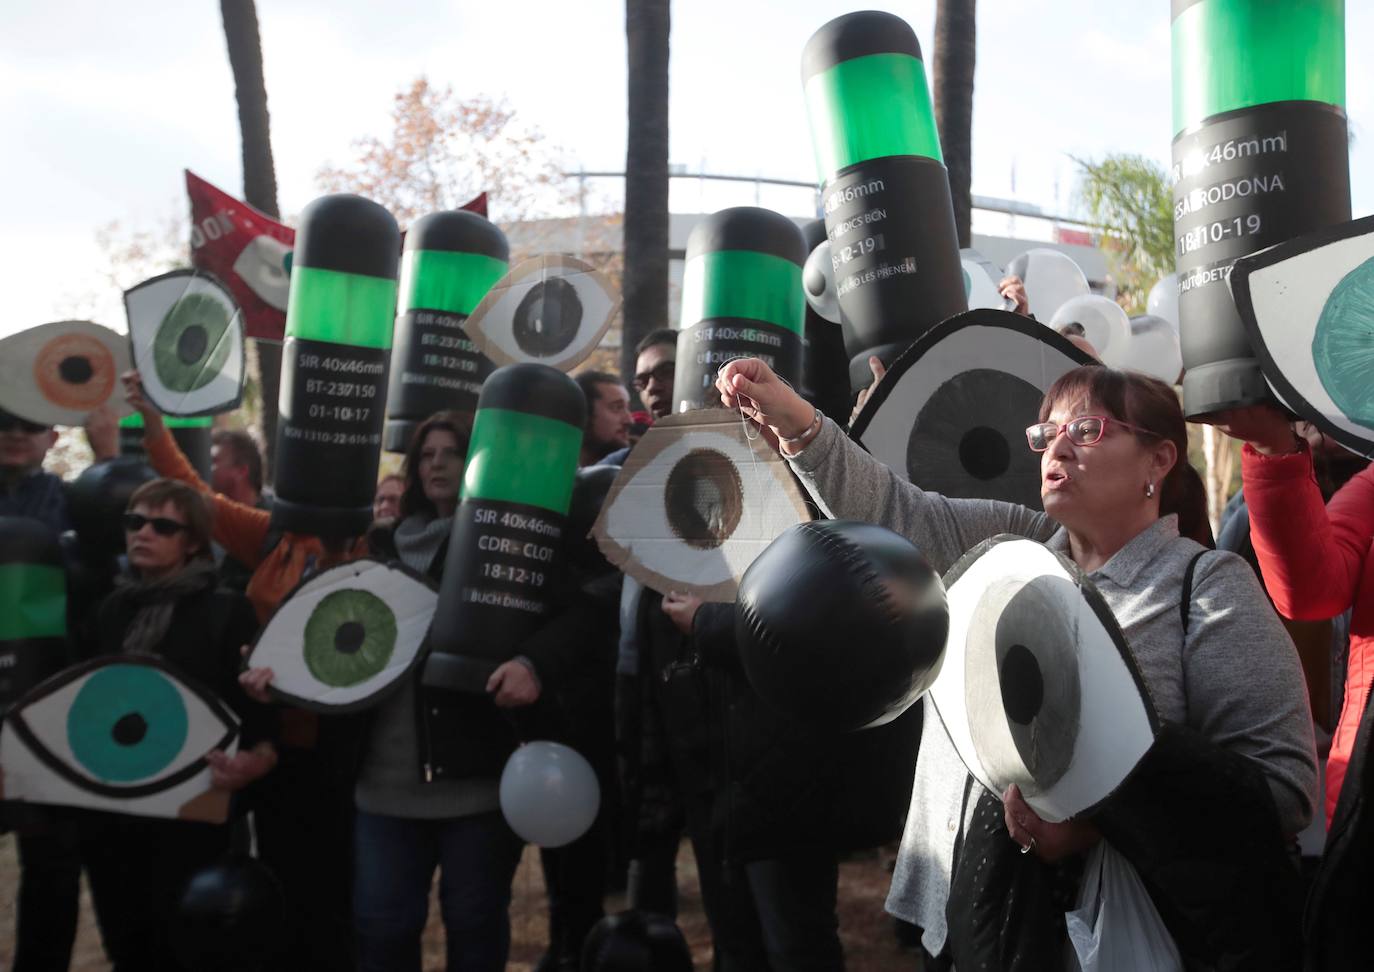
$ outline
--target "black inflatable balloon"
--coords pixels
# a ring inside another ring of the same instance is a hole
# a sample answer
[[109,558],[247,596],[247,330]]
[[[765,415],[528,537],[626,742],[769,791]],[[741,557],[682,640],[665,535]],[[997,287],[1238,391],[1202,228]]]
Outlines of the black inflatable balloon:
[[1233,301],[1228,277],[1234,260],[1301,234],[1347,221],[1351,215],[1345,87],[1344,0],[1305,0],[1301,3],[1272,3],[1265,0],[1173,0],[1173,197],[1181,340],[1184,364],[1183,407],[1189,417],[1272,399]]
[[967,308],[953,207],[919,44],[910,26],[896,15],[863,10],[836,18],[820,28],[809,40],[802,55],[802,78],[821,179],[823,205],[837,287],[853,391],[872,382],[866,358],[872,353],[888,363],[929,327]]
[[585,420],[585,399],[573,379],[545,365],[523,364],[498,368],[483,386],[473,427],[461,499],[455,518],[438,604],[430,632],[432,652],[425,666],[424,684],[436,688],[482,692],[486,674],[514,656],[521,639],[539,627],[548,611],[558,572],[563,569],[567,522]]
[[66,486],[70,518],[83,546],[108,555],[124,553],[125,537],[121,518],[134,491],[144,483],[156,478],[156,473],[139,458],[121,457],[92,464]]
[[40,521],[26,517],[0,517],[0,714],[34,685],[61,669],[66,662],[67,608],[67,583],[58,535]]
[[[203,480],[209,483],[212,473],[212,455],[213,418],[209,416],[185,418],[165,416],[163,420],[180,449]],[[144,424],[141,414],[135,413],[120,420],[119,425],[119,445],[121,457],[145,459],[147,454],[143,444]]]
[[807,253],[801,233],[792,221],[772,211],[753,207],[737,207],[716,212],[696,225],[688,238],[682,292],[682,309],[674,383],[675,412],[718,405],[713,385],[721,364],[741,356],[759,357],[795,387],[801,383],[805,296],[801,287],[801,272]]
[[912,543],[881,526],[834,520],[801,524],[781,535],[752,563],[741,582],[736,604],[736,635],[745,673],[758,695],[775,710],[801,723],[847,731],[883,724],[897,718],[925,691],[939,670],[950,619],[940,578]]
[[[849,356],[846,352],[842,328],[822,316],[807,302],[805,317],[802,393],[805,398],[826,414],[841,420],[847,417],[850,408],[851,396],[849,374]],[[805,225],[802,230],[809,253],[826,240],[825,221],[817,219]],[[810,282],[804,278],[804,286],[810,286]]]
[[604,917],[589,932],[582,948],[581,972],[691,972],[693,967],[690,949],[681,931],[670,917],[653,913],[632,910]]
[[372,503],[379,464],[396,298],[400,235],[395,221],[384,208],[359,196],[340,194],[315,199],[302,213],[293,253],[280,386],[272,525],[277,529],[338,538],[362,534],[372,519]]
[[504,233],[485,218],[470,211],[444,211],[423,216],[408,228],[401,260],[399,301],[384,441],[386,451],[404,452],[415,427],[428,416],[442,409],[473,413],[482,383],[495,368],[491,361],[476,349],[462,325],[494,283],[506,273],[510,250]]
[[279,949],[284,923],[285,903],[280,883],[267,867],[248,857],[235,855],[199,871],[190,878],[180,896],[173,937],[174,952],[184,967],[202,972],[255,972],[266,967]]

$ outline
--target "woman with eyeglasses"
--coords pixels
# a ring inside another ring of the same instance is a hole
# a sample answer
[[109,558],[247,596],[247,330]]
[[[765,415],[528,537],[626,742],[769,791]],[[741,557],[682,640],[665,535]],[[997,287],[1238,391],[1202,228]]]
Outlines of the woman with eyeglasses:
[[[240,645],[251,639],[258,625],[250,604],[241,594],[220,587],[210,552],[210,512],[204,498],[190,486],[162,478],[145,483],[133,493],[123,520],[129,570],[98,609],[101,655],[156,654],[190,678],[206,686],[235,711],[242,722],[237,754],[214,751],[208,756],[215,788],[237,792],[268,773],[277,763],[268,711],[248,698],[238,683]],[[229,826],[91,811],[82,822],[81,851],[104,944],[115,970],[181,969],[171,952],[180,892],[189,877],[229,851]]]
[[[978,542],[999,534],[1017,534],[1040,542],[1077,563],[1099,589],[1124,633],[1161,721],[1185,726],[1260,770],[1274,809],[1274,841],[1299,833],[1313,815],[1317,791],[1313,730],[1305,685],[1295,649],[1244,561],[1231,554],[1212,551],[1200,481],[1186,461],[1186,425],[1173,388],[1144,375],[1088,365],[1065,374],[1046,393],[1038,416],[1028,416],[1027,447],[1040,454],[1043,512],[997,501],[949,498],[917,488],[874,459],[755,358],[727,363],[716,380],[723,404],[757,423],[828,515],[881,524],[911,539],[941,573]],[[978,800],[963,801],[964,767],[928,709],[907,829],[888,901],[889,912],[925,928],[924,945],[931,954],[958,953],[963,965],[985,942],[949,941],[948,930],[968,918],[948,899],[955,842],[977,810]],[[1052,823],[1039,819],[1014,786],[1001,796],[1007,844],[1051,863],[1076,859],[1101,838],[1091,818]],[[1290,947],[1293,928],[1277,930]]]

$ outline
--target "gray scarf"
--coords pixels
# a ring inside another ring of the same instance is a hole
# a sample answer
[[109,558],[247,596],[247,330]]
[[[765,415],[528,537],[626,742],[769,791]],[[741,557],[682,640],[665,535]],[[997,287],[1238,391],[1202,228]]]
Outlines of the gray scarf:
[[453,517],[445,517],[426,520],[420,515],[413,515],[401,521],[395,529],[394,538],[398,554],[405,565],[420,573],[426,573],[443,542],[451,534]]
[[114,592],[110,596],[117,604],[134,606],[135,612],[122,640],[123,653],[153,654],[169,629],[176,604],[183,598],[217,586],[218,578],[213,562],[198,558],[180,570],[166,576],[146,580],[130,575],[122,575],[116,579]]

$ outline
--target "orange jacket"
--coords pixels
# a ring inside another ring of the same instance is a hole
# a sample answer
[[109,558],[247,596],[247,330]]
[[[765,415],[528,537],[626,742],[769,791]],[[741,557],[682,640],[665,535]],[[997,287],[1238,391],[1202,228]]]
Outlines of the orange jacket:
[[1328,824],[1335,807],[1374,677],[1374,466],[1361,471],[1324,504],[1314,477],[1310,453],[1305,449],[1289,455],[1263,456],[1247,446],[1242,451],[1243,484],[1251,523],[1251,537],[1269,593],[1282,616],[1296,620],[1324,620],[1353,607],[1344,702],[1329,754],[1326,781],[1326,807]]
[[198,475],[169,432],[164,428],[161,435],[145,434],[145,445],[149,463],[159,475],[188,483],[207,495],[213,504],[213,537],[230,555],[254,570],[246,591],[261,624],[265,623],[288,593],[298,584],[307,570],[332,566],[366,556],[366,540],[360,537],[341,555],[329,555],[320,537],[284,531],[279,542],[268,551],[262,550],[270,532],[270,513],[214,492]]

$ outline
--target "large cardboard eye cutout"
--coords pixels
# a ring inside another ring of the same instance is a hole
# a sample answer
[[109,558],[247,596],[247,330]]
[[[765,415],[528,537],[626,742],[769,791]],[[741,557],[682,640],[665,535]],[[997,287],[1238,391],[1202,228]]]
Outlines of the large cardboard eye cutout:
[[997,499],[1040,509],[1040,459],[1026,445],[1024,428],[1036,422],[1043,395],[1063,373],[1093,360],[1051,329],[1021,316],[997,310],[979,309],[955,316],[931,329],[896,360],[855,421],[850,434],[883,463],[921,488],[955,498]]
[[1366,457],[1374,457],[1374,217],[1368,217],[1283,243],[1235,262],[1229,282],[1252,346],[1270,386],[1285,404],[1346,448]]
[[586,359],[599,344],[619,308],[620,300],[608,278],[589,264],[569,255],[544,255],[521,263],[493,285],[462,327],[477,348],[498,365],[538,362],[568,372]]
[[179,270],[145,281],[124,294],[133,359],[140,372],[146,396],[163,413],[175,416],[196,416],[237,409],[242,397],[245,366],[243,317],[230,292],[219,281],[201,271]]
[[81,425],[90,412],[106,404],[114,405],[118,416],[129,414],[118,379],[121,373],[129,369],[131,360],[125,338],[108,328],[86,321],[68,321],[39,325],[0,341],[0,408],[36,423],[48,425]]
[[712,409],[681,413],[658,420],[633,449],[606,499],[592,532],[607,560],[646,586],[665,594],[671,590],[692,592],[708,601],[733,602],[744,571],[775,538],[792,526],[815,518],[785,462],[759,440],[747,438],[737,413]]
[[214,694],[154,656],[119,656],[98,659],[67,670],[37,686],[9,711],[0,738],[0,765],[4,770],[3,798],[111,810],[131,814],[173,818],[223,820],[228,803],[211,792],[210,773],[205,757],[214,748],[231,752],[239,731],[236,717]]
[[418,663],[437,602],[437,593],[425,578],[403,566],[363,560],[325,570],[298,587],[282,604],[257,639],[248,663],[250,667],[271,667],[275,674],[271,692],[282,702],[325,713],[360,711],[380,703]]
[[929,692],[947,731],[969,772],[995,794],[1016,783],[1036,813],[1048,821],[1060,821],[1093,809],[1118,788],[1152,744],[1159,723],[1127,643],[1107,605],[1090,581],[1071,561],[1030,540],[1003,535],[971,549],[945,576],[951,625],[943,667]]

